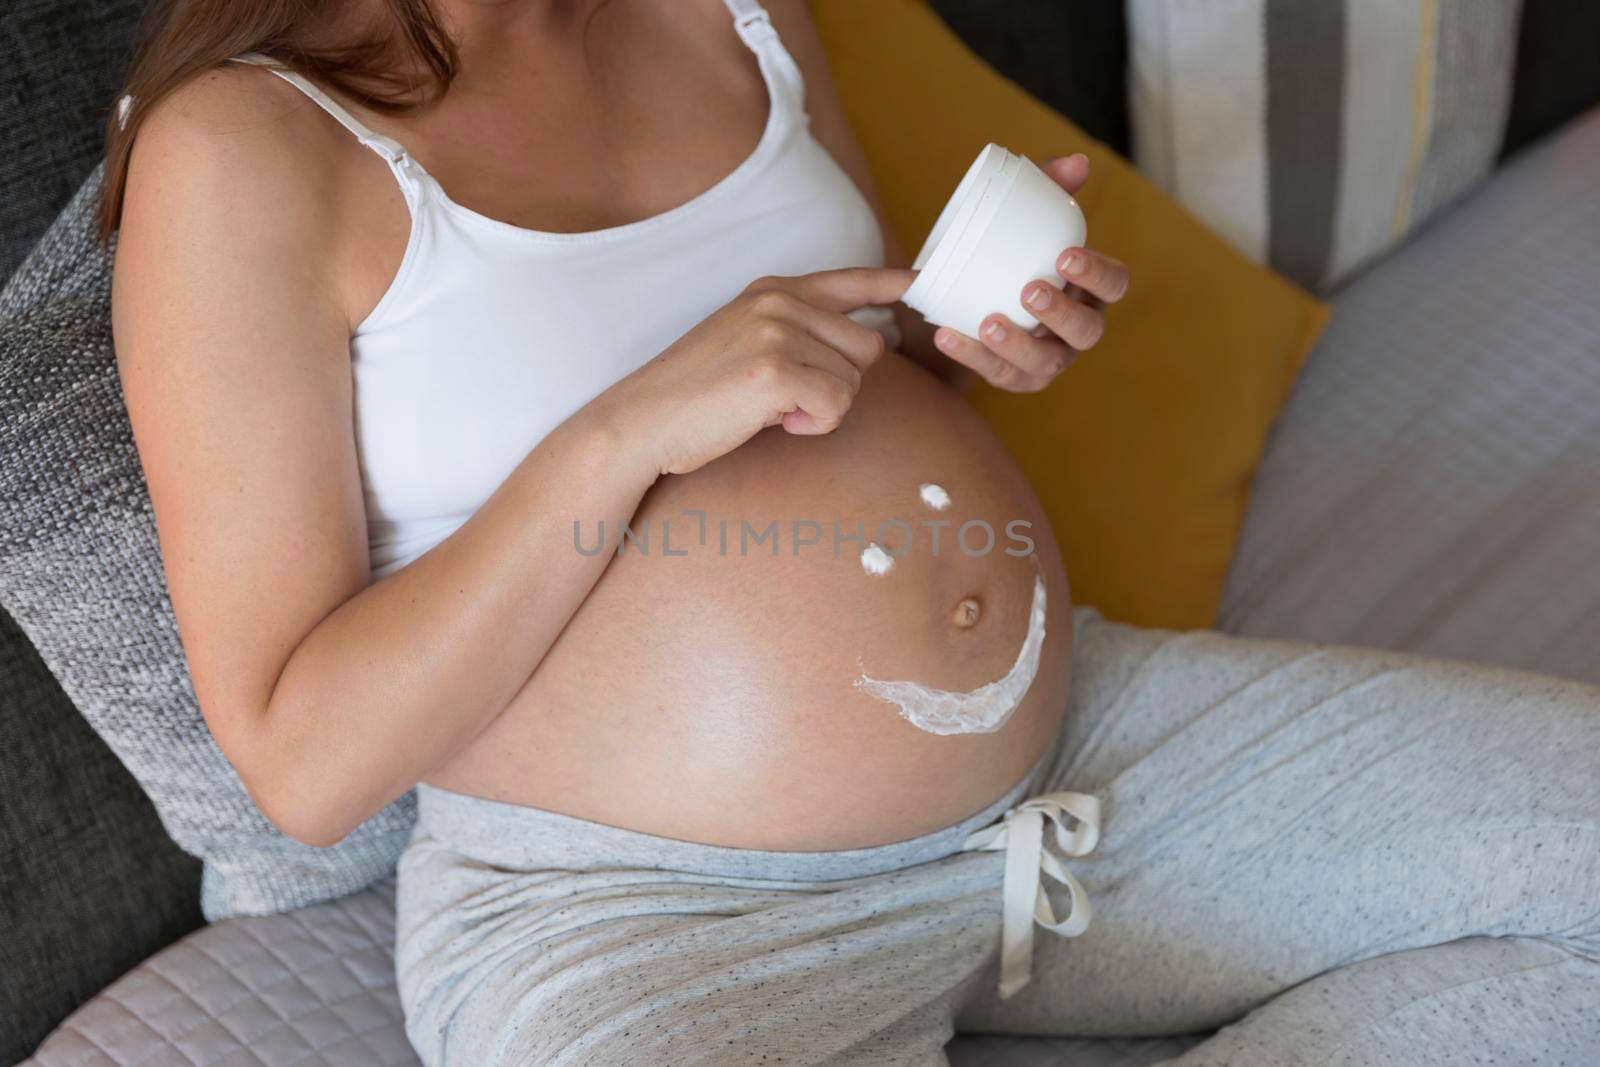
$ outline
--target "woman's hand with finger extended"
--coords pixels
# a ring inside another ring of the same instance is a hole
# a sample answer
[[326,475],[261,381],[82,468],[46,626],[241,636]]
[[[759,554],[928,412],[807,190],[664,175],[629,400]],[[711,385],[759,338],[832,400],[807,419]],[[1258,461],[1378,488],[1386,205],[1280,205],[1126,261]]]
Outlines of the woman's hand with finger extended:
[[629,441],[637,442],[636,454],[659,474],[685,474],[738,447],[762,429],[778,425],[793,434],[826,434],[841,424],[859,389],[863,375],[887,348],[883,334],[851,319],[846,313],[865,306],[893,304],[910,285],[915,272],[904,269],[856,267],[758,279],[650,361],[614,385],[590,404],[591,414],[603,415]]

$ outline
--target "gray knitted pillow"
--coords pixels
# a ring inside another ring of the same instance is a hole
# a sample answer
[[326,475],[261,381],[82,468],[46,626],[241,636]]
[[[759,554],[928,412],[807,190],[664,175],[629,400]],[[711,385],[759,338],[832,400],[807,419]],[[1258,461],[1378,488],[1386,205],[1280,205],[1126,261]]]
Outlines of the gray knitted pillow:
[[203,860],[201,911],[209,919],[286,910],[359,890],[389,872],[409,837],[415,808],[410,792],[330,849],[312,848],[279,833],[260,812],[214,741],[198,709],[168,595],[151,506],[125,409],[110,339],[110,258],[94,241],[94,217],[102,173],[97,168],[0,295],[0,599],[77,707],[142,785],[176,843]]

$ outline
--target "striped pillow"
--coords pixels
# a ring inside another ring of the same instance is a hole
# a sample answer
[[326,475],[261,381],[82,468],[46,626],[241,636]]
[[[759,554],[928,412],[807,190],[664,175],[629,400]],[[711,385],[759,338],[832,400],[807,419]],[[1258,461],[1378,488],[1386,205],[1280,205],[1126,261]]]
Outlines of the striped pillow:
[[1509,107],[1521,0],[1129,0],[1130,96],[1136,162],[1156,181],[1243,252],[1317,291],[1325,291],[1365,266],[1490,171],[1500,148]]

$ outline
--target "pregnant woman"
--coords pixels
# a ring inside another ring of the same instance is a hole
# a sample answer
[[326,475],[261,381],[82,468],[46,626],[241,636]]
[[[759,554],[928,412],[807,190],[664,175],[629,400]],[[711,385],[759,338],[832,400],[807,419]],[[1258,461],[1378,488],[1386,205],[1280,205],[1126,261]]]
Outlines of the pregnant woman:
[[[940,1063],[953,1029],[1090,1034],[1177,1034],[1242,1020],[1179,1062],[1262,1064],[1384,1056],[1433,1063],[1395,1017],[1411,1011],[1445,1041],[1581,1049],[1596,981],[1596,785],[1577,753],[1600,743],[1600,719],[1585,688],[1396,656],[1135,630],[1072,608],[1052,531],[1017,469],[958,395],[975,374],[1009,390],[1040,390],[1096,338],[1128,275],[1115,259],[1076,247],[1019,294],[1042,322],[1029,332],[996,313],[976,338],[929,328],[897,301],[914,275],[890,237],[802,0],[366,0],[345,3],[191,1],[157,6],[110,143],[105,224],[120,229],[113,297],[118,359],[195,690],[212,732],[267,817],[300,841],[326,846],[414,787],[420,819],[399,867],[397,969],[408,1034],[425,1064]],[[1506,997],[1549,1008],[1478,1035]],[[1069,191],[1084,181],[1086,160],[1047,164]]]

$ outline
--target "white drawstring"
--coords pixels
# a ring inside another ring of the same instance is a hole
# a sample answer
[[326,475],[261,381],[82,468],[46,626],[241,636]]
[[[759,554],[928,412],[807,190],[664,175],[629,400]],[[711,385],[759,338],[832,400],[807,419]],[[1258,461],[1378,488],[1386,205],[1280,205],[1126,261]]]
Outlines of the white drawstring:
[[[1076,937],[1088,927],[1092,911],[1084,888],[1050,849],[1044,835],[1047,818],[1054,827],[1054,844],[1067,857],[1083,856],[1095,847],[1099,832],[1100,803],[1097,797],[1070,791],[1038,795],[1007,811],[1001,821],[970,834],[962,851],[1006,851],[1003,890],[1003,918],[999,994],[1004,1000],[1031,981],[1034,922],[1064,937]],[[1043,884],[1045,874],[1067,887],[1072,905],[1064,918],[1057,920]],[[1069,814],[1077,821],[1077,828],[1069,830],[1062,819]]]

